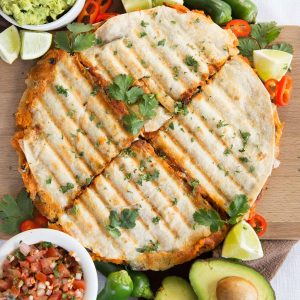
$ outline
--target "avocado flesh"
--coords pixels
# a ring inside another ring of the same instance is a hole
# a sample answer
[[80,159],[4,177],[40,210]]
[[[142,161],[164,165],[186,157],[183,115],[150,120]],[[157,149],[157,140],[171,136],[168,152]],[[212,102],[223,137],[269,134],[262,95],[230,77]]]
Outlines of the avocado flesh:
[[165,278],[162,282],[162,286],[158,291],[154,299],[155,300],[197,300],[197,296],[195,294],[189,283],[183,279],[179,277],[174,276],[170,276]]
[[199,300],[217,300],[216,291],[218,281],[224,278],[232,276],[236,276],[241,277],[249,281],[256,287],[258,294],[258,300],[274,300],[276,299],[274,291],[269,283],[262,275],[252,268],[235,262],[223,259],[211,259],[209,260],[197,261],[192,265],[189,276],[190,281],[193,288]]

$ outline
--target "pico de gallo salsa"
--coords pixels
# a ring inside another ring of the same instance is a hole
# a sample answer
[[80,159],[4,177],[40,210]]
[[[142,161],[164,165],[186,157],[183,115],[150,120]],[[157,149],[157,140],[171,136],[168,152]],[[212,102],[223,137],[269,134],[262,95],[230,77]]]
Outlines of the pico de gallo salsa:
[[28,245],[21,241],[18,249],[16,250],[6,258],[1,269],[0,282],[0,300],[14,299],[19,300],[59,300],[63,299],[70,300],[78,300],[83,299],[85,291],[85,283],[82,269],[79,263],[79,260],[73,252],[68,252],[64,249],[49,242],[42,242],[32,245]]

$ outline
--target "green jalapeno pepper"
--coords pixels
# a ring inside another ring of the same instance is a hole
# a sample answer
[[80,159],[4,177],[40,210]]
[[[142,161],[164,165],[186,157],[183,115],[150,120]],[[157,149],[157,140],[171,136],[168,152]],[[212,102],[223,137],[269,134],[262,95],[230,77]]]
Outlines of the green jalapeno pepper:
[[98,294],[97,299],[98,300],[127,300],[130,296],[133,290],[133,283],[127,271],[123,270],[119,270],[121,271],[114,272],[110,274],[107,278],[107,280],[105,286],[102,291]]
[[254,23],[258,12],[257,7],[251,0],[222,0],[224,1],[230,5],[232,10],[232,14],[235,19],[242,19],[248,22],[249,23]]
[[232,11],[230,5],[223,1],[219,0],[185,0],[184,3],[188,8],[202,10],[211,17],[214,22],[220,25],[222,25],[228,22],[232,19],[231,15]]

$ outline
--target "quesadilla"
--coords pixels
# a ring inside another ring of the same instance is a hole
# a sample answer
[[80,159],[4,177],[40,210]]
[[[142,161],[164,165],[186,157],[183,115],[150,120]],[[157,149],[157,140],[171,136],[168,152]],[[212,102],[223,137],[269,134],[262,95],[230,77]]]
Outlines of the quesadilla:
[[129,146],[136,137],[124,129],[122,122],[122,112],[111,105],[106,95],[100,87],[94,84],[89,75],[76,58],[62,51],[52,50],[34,67],[27,79],[27,89],[23,96],[16,116],[18,125],[22,128],[16,135],[14,143],[20,154],[21,173],[26,186],[31,195],[43,213],[50,219],[57,217],[81,189],[90,183],[95,175],[99,174],[111,159],[119,154],[121,150]]
[[223,65],[230,56],[237,53],[237,40],[231,31],[224,30],[203,14],[191,11],[184,13],[165,6],[160,6],[152,9],[134,12],[117,16],[109,20],[96,31],[96,35],[104,44],[87,49],[81,53],[80,59],[83,64],[90,68],[91,72],[100,78],[102,83],[110,83],[115,76],[121,73],[129,74],[136,80],[142,80],[148,88],[150,92],[156,94],[161,104],[168,112],[173,113],[176,106],[176,102],[182,100],[187,101],[200,86]]
[[164,126],[164,130],[160,130],[155,134],[150,135],[151,141],[156,150],[162,151],[176,167],[185,174],[188,180],[198,180],[201,192],[212,200],[214,204],[226,211],[235,195],[245,194],[250,202],[254,202],[271,173],[274,161],[275,139],[275,131],[273,110],[269,94],[251,67],[238,57],[234,57],[226,63],[210,82],[202,89],[201,93],[194,96],[187,108],[187,112],[172,119]]
[[[144,141],[139,140],[119,155],[93,182],[75,201],[73,206],[59,218],[58,223],[64,230],[76,238],[98,258],[118,263],[126,263],[138,270],[163,270],[193,258],[198,254],[208,250],[217,245],[224,236],[226,229],[213,234],[208,227],[194,224],[193,215],[198,208],[213,209],[199,194],[194,194],[192,190],[174,171],[162,158],[157,156],[151,146]],[[127,218],[122,219],[123,214],[127,215]]]

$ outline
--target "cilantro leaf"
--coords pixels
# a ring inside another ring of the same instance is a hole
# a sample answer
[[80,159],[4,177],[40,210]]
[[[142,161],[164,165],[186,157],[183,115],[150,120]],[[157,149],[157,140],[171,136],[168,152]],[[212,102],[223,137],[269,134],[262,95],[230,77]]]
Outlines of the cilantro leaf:
[[259,50],[260,48],[259,44],[258,43],[255,39],[251,38],[240,38],[238,47],[240,51],[241,54],[251,60],[252,60],[253,52],[255,50]]
[[95,45],[96,43],[96,38],[94,33],[87,33],[85,34],[80,34],[75,37],[73,43],[73,52],[79,52],[91,47]]
[[140,119],[133,113],[124,116],[122,120],[126,129],[127,130],[133,134],[135,135],[139,133],[144,124],[144,121]]
[[22,189],[15,199],[12,196],[6,195],[0,200],[0,231],[1,231],[7,234],[15,234],[19,232],[19,226],[24,220],[29,219],[33,217],[33,205],[31,200],[28,194],[25,189]]
[[239,194],[241,195],[236,195],[230,205],[228,210],[228,214],[230,217],[229,223],[232,224],[236,224],[238,220],[239,216],[240,217],[247,212],[250,208],[250,206],[247,199],[247,196],[243,194]]
[[293,46],[291,44],[284,42],[280,43],[271,45],[271,49],[277,50],[284,51],[288,53],[293,54]]
[[123,209],[120,215],[120,227],[127,229],[131,229],[135,227],[136,225],[136,220],[138,216],[138,210],[136,209],[131,209],[125,208],[127,209]]
[[274,22],[262,23],[252,24],[251,27],[251,38],[252,36],[255,40],[256,39],[260,46],[260,48],[264,48],[270,43],[278,37],[281,31],[281,28],[277,26],[276,22],[272,21]]
[[72,24],[68,24],[67,27],[68,30],[75,34],[83,33],[91,31],[94,27],[90,24],[78,23],[70,23]]
[[107,224],[106,229],[110,235],[114,238],[120,237],[121,235],[121,233],[119,229],[109,225],[108,226]]
[[131,89],[126,92],[126,102],[129,104],[133,104],[137,102],[137,101],[144,93],[143,89],[139,87],[132,87]]
[[198,70],[199,63],[191,56],[186,56],[186,57],[184,61],[187,66],[192,67],[192,70],[195,72],[199,71]]
[[108,88],[108,90],[110,97],[116,100],[126,101],[126,93],[133,82],[133,78],[131,76],[123,74],[119,74],[121,75],[116,76],[113,82]]
[[211,232],[215,232],[221,229],[225,223],[226,222],[222,220],[218,212],[212,209],[207,210],[203,208],[201,208],[193,214],[193,218],[196,223],[202,225],[210,227]]
[[67,32],[63,31],[59,31],[55,33],[54,43],[55,41],[55,47],[63,50],[67,52],[71,52],[71,47],[69,38]]
[[156,111],[155,110],[158,106],[158,102],[155,95],[153,94],[144,94],[139,105],[139,108],[142,115],[147,118],[150,118],[156,115]]
[[136,249],[137,252],[144,253],[154,252],[158,250],[159,245],[159,241],[155,242],[151,240],[150,240],[148,245],[146,245],[142,247]]

